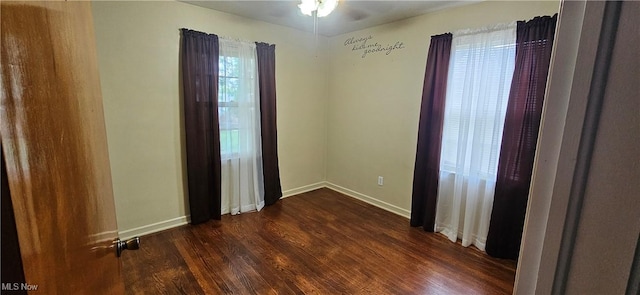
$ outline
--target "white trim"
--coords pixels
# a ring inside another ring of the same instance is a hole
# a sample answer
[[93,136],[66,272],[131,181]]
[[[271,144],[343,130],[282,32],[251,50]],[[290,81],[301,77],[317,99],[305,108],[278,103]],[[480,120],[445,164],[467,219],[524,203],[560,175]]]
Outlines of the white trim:
[[358,192],[340,186],[326,181],[326,187],[341,193],[377,207],[409,219],[411,214],[410,211],[380,200],[374,198]]
[[285,198],[293,196],[311,191],[322,188],[326,187],[326,183],[323,181],[324,182],[320,182],[296,188],[283,191],[283,195],[282,198]]
[[[332,183],[324,181],[296,188],[283,191],[282,199],[322,188],[327,188],[372,205],[382,209],[406,218],[410,218],[410,211],[366,195],[340,186]],[[139,227],[121,231],[119,231],[119,237],[123,240],[138,236],[143,236],[188,224],[190,220],[190,216],[182,216],[171,219]]]
[[165,230],[188,224],[191,216],[183,216],[175,218],[155,223],[139,227],[122,231],[119,232],[120,239],[125,240],[134,237],[147,235]]
[[[130,229],[119,231],[119,237],[123,240],[138,236],[143,236],[188,224],[190,220],[190,216],[181,216],[175,218],[154,223]],[[283,198],[288,197],[307,192],[325,187],[325,182],[319,182],[317,183],[308,185],[288,190],[283,192]]]

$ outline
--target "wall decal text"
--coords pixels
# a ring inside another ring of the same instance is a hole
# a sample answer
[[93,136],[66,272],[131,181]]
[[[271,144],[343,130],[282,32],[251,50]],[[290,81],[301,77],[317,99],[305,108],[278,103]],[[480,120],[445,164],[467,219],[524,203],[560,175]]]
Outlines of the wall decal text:
[[393,44],[386,44],[386,46],[377,42],[373,43],[374,37],[370,35],[363,37],[353,37],[347,38],[344,42],[344,47],[351,47],[351,51],[361,51],[362,53],[361,58],[365,58],[368,54],[383,53],[387,55],[396,50],[404,49],[404,43],[400,41],[397,41]]

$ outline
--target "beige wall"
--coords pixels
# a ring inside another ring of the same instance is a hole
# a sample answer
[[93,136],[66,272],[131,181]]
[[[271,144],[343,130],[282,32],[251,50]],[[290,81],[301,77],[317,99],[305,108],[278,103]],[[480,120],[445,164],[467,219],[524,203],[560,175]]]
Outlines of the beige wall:
[[[417,138],[417,130],[426,57],[431,35],[494,24],[519,20],[527,20],[538,15],[552,15],[558,11],[559,3],[554,1],[524,2],[487,2],[440,11],[335,37],[329,39],[329,54],[331,62],[329,73],[328,136],[327,153],[327,182],[351,190],[354,194],[395,212],[408,216],[410,208],[412,184]],[[367,43],[375,42],[394,45],[399,40],[406,48],[393,51],[388,55],[381,53],[369,54],[363,59],[361,51],[352,51],[353,46],[344,46],[344,41],[351,37],[362,37],[373,36]],[[377,186],[377,176],[384,176],[384,186]]]
[[317,47],[312,34],[231,15],[178,2],[124,2],[93,2],[93,9],[110,157],[118,223],[121,233],[137,229],[134,234],[183,222],[188,209],[185,193],[184,169],[181,151],[182,132],[179,87],[179,28],[187,28],[250,41],[261,41],[276,44],[276,66],[279,156],[282,185],[285,191],[324,181],[326,132],[325,105],[327,94],[326,38],[320,36]]
[[[110,155],[119,228],[121,232],[139,233],[181,223],[188,214],[188,204],[185,194],[185,177],[181,144],[182,136],[178,70],[180,28],[188,28],[230,37],[276,44],[279,148],[281,176],[285,193],[327,181],[330,186],[405,216],[409,215],[419,109],[427,52],[431,35],[503,22],[528,19],[540,15],[550,15],[558,11],[558,2],[487,2],[449,9],[330,38],[319,37],[317,44],[312,34],[177,2],[93,2],[93,8]],[[377,42],[384,45],[402,42],[404,47],[389,53],[369,53],[364,59],[360,50],[351,51],[353,45],[343,46],[346,38],[373,36],[368,44]],[[377,176],[384,176],[384,186],[377,186]]]
[[[181,122],[178,65],[179,28],[185,27],[226,36],[277,44],[278,119],[280,163],[283,189],[290,192],[322,182],[400,214],[409,215],[411,189],[422,82],[430,36],[450,31],[553,14],[559,9],[556,1],[536,2],[486,2],[442,11],[331,38],[320,37],[317,48],[310,34],[176,2],[93,2],[93,9],[119,229],[126,232],[137,228],[156,229],[188,214],[184,189],[184,170],[181,152]],[[636,77],[628,74],[638,68],[633,49],[627,46],[616,49],[611,84],[602,114],[605,119],[598,134],[581,222],[578,230],[574,260],[568,282],[568,293],[589,292],[603,286],[613,286],[621,293],[633,250],[633,238],[640,226],[637,219],[638,161],[624,161],[638,158],[638,133],[631,126],[638,127],[638,103],[631,95],[638,92],[637,88],[618,87],[616,77]],[[573,109],[567,100],[549,104],[544,116],[538,157],[537,174],[533,181],[532,196],[516,285],[516,294],[549,293],[554,273],[569,186],[575,162],[575,156],[579,132],[576,124],[583,116],[585,106],[573,98],[585,94],[583,66],[575,63],[577,36],[569,36],[553,72],[550,93],[565,100],[571,91]],[[373,53],[361,59],[362,52],[343,45],[349,37],[367,37],[384,45],[403,42],[403,48],[389,53]],[[583,4],[572,5],[576,24],[582,25]],[[595,39],[581,39],[580,51],[588,51],[594,48]],[[638,36],[628,23],[632,14],[626,13],[621,27]],[[565,26],[568,34],[579,34],[580,27]],[[377,176],[385,176],[385,186],[376,186]],[[577,86],[569,90],[572,77]]]

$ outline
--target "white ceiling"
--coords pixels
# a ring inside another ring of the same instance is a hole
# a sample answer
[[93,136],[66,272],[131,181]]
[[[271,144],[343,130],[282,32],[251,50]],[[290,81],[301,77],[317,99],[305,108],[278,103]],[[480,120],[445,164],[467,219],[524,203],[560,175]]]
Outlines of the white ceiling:
[[[340,0],[337,9],[326,17],[318,19],[318,34],[330,37],[415,16],[442,9],[457,6],[475,3],[482,0],[433,1],[429,0],[415,1],[376,1]],[[279,0],[247,1],[182,1],[187,3],[266,22],[285,26],[310,32],[314,31],[313,17],[303,15],[297,6],[301,1],[291,0],[287,1]]]

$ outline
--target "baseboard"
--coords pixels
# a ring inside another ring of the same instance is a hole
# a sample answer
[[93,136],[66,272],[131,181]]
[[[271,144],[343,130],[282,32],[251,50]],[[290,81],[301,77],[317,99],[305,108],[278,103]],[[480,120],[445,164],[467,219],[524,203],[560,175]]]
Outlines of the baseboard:
[[187,224],[189,221],[189,216],[182,216],[175,218],[155,223],[119,232],[119,237],[123,240],[138,236],[142,236],[173,228]]
[[[147,235],[161,231],[188,224],[189,220],[189,216],[183,216],[175,218],[155,223],[139,227],[118,232],[120,239],[128,239],[137,236],[142,236]],[[288,197],[307,192],[325,187],[325,182],[319,182],[317,183],[308,185],[288,190],[283,192],[283,198]]]
[[[284,191],[282,199],[325,187],[362,201],[406,218],[410,218],[410,211],[366,195],[340,186],[329,182],[320,182]],[[188,224],[189,220],[189,216],[183,216],[175,218],[119,232],[120,239],[128,239],[137,236],[142,236]]]
[[349,189],[340,186],[326,181],[326,187],[346,195],[362,201],[395,214],[399,215],[408,219],[410,218],[410,211],[388,203]]
[[318,189],[326,187],[326,182],[322,181],[324,182],[320,182],[288,190],[284,191],[283,190],[283,194],[282,198],[286,198],[292,196],[304,193]]

